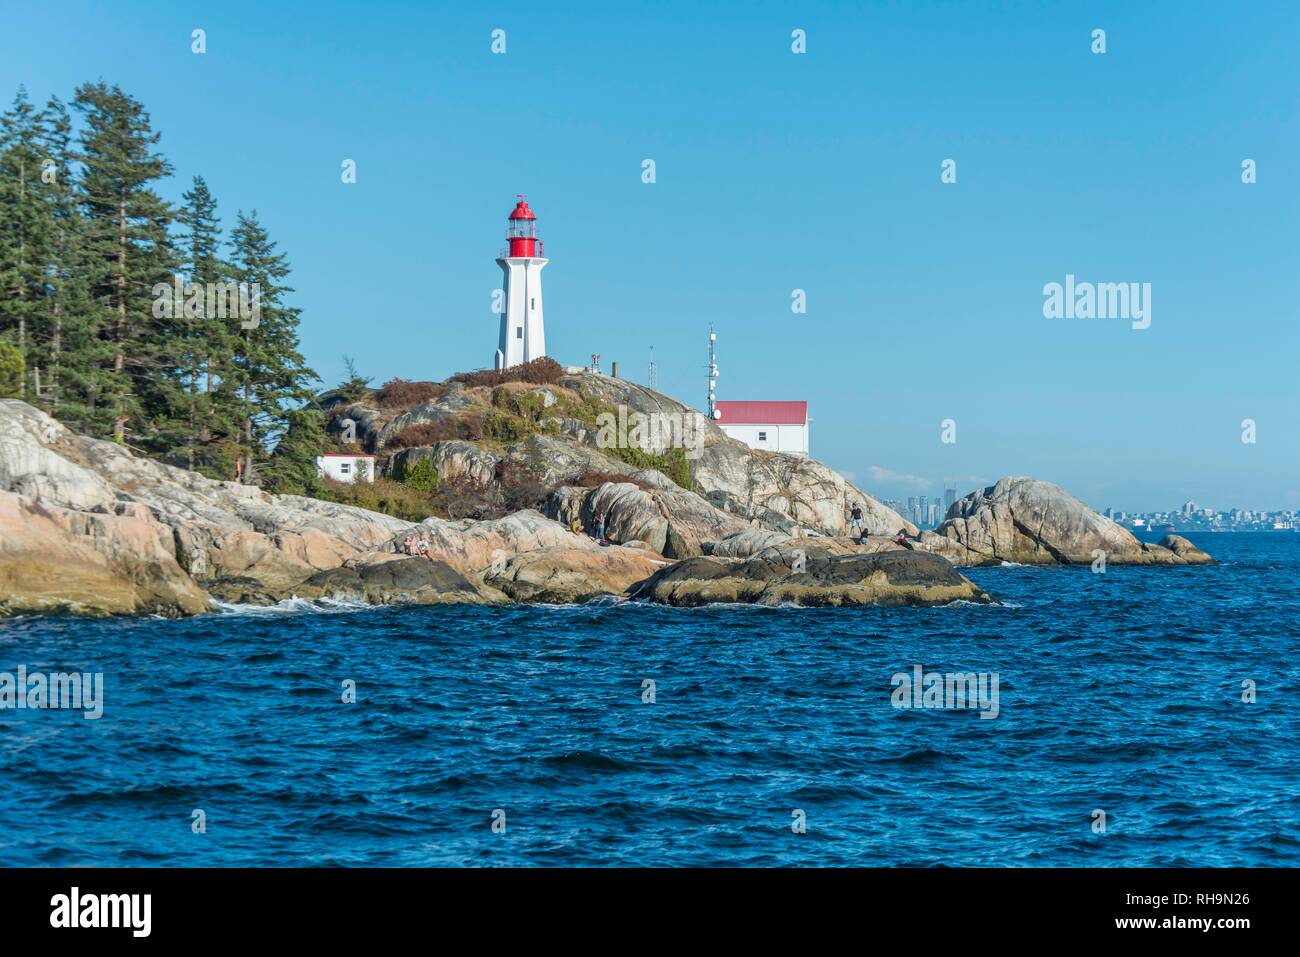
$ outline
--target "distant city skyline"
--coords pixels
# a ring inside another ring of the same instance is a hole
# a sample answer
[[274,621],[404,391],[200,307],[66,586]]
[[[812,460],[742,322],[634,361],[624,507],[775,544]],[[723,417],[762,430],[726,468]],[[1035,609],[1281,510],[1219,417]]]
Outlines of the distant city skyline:
[[[969,5],[752,4],[710,10],[692,4],[574,5],[559,19],[547,7],[441,8],[397,2],[378,17],[336,0],[268,6],[241,1],[201,9],[142,2],[125,18],[111,7],[74,0],[59,9],[76,30],[53,30],[45,8],[11,5],[0,47],[0,94],[7,104],[22,83],[37,104],[101,77],[143,102],[174,170],[163,195],[176,202],[197,174],[207,178],[226,228],[254,207],[292,265],[304,354],[328,387],[342,380],[346,355],[366,377],[432,379],[490,364],[501,319],[492,309],[506,215],[521,192],[537,212],[546,244],[546,350],[562,364],[585,364],[592,352],[644,383],[653,346],[658,390],[702,409],[707,327],[718,332],[719,400],[808,400],[812,454],[881,500],[942,492],[942,477],[957,477],[960,495],[1012,474],[1054,482],[1097,509],[1167,508],[1190,498],[1228,507],[1300,508],[1300,392],[1296,389],[1300,143],[1294,39],[1300,32],[1300,7],[1280,2],[1186,8],[1176,3],[1019,6],[1001,11]],[[1046,318],[1045,286],[1095,283],[1100,314],[1107,284],[1142,290],[1142,319]],[[206,53],[191,52],[194,29],[205,30]],[[1106,30],[1106,52],[1092,52],[1094,29]],[[792,51],[793,30],[805,30],[806,53]],[[505,53],[491,50],[496,29],[505,30]],[[945,421],[955,422],[955,442],[940,441]]]
[[[942,480],[924,480],[925,484],[901,485],[903,490],[877,496],[882,502],[893,507],[903,503],[900,513],[905,515],[907,499],[928,497],[931,502],[935,502],[935,490],[939,489],[943,500],[945,513],[948,502],[944,483],[952,479]],[[1293,507],[1252,505],[1237,503],[1220,506],[1212,503],[1205,505],[1193,498],[1186,500],[1197,504],[1198,508],[1224,514],[1239,512],[1270,514],[1286,513],[1300,515],[1300,506]],[[1121,512],[1128,515],[1146,516],[1181,511],[1184,503],[1151,507],[1123,509],[1094,502],[1085,502],[1107,516],[1113,512]],[[1001,476],[984,481],[977,481],[969,485],[958,483],[955,497],[959,499],[975,491],[993,486]],[[856,478],[850,473],[840,472],[841,476],[856,484]],[[893,481],[899,483],[910,477],[899,477]]]

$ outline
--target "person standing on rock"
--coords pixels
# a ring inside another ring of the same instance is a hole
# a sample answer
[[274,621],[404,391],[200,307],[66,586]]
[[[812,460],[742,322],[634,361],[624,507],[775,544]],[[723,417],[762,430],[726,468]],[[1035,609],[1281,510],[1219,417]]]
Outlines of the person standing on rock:
[[850,526],[850,530],[856,530],[860,533],[864,530],[863,514],[860,502],[854,502],[850,514],[851,521]]
[[606,514],[602,512],[596,516],[597,524],[595,537],[598,542],[602,542],[606,540]]

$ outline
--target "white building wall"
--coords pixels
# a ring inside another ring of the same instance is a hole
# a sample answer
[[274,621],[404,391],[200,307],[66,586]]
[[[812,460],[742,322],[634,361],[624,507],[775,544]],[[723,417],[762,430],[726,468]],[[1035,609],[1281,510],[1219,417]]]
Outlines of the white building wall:
[[[317,474],[321,477],[352,484],[359,477],[366,481],[373,481],[375,457],[362,455],[356,456],[330,456],[317,456],[316,461]],[[365,472],[361,476],[359,462],[364,466]]]
[[780,452],[807,456],[809,452],[808,425],[729,425],[718,422],[719,427],[729,436],[743,442],[752,448],[775,452]]
[[514,366],[546,355],[541,284],[541,271],[549,261],[542,258],[511,257],[496,260],[503,270],[503,288],[505,301],[500,330],[498,352],[494,365],[498,368]]

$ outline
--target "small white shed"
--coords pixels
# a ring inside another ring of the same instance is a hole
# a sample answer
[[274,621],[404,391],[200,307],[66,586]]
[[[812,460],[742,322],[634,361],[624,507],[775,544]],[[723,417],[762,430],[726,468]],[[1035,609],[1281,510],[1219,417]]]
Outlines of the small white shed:
[[352,483],[359,479],[368,482],[373,480],[375,472],[375,462],[376,456],[367,454],[343,453],[327,453],[316,458],[316,464],[318,476],[346,483]]

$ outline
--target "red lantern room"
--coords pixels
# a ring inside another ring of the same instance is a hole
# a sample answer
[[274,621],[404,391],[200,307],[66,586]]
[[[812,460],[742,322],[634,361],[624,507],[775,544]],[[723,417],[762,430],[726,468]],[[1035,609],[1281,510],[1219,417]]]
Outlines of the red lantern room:
[[509,242],[509,257],[520,257],[533,258],[539,256],[536,228],[536,216],[529,207],[523,194],[517,194],[518,202],[508,219],[507,237]]

